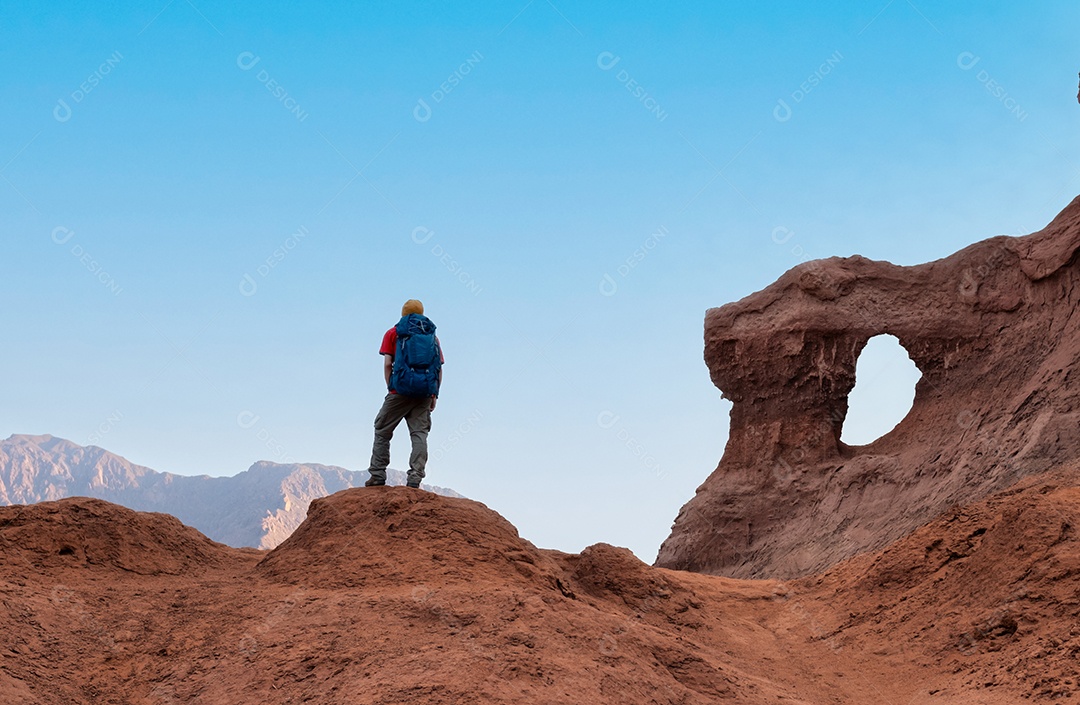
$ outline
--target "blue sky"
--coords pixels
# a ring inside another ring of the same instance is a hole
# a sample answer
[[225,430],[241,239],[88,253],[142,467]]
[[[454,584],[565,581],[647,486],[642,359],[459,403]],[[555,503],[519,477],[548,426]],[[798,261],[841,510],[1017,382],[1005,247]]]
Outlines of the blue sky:
[[[446,382],[434,422],[429,480],[488,503],[538,545],[576,551],[599,540],[626,546],[650,562],[678,510],[716,465],[726,440],[727,411],[702,362],[703,311],[755,292],[804,259],[855,253],[908,265],[942,257],[977,239],[1040,229],[1079,192],[1076,2],[965,2],[711,3],[699,2],[245,3],[176,0],[101,4],[5,2],[0,8],[0,296],[6,310],[0,433],[48,433],[102,446],[141,464],[181,474],[235,474],[260,459],[366,467],[382,386],[378,342],[407,298],[423,299],[447,350]],[[902,414],[912,377],[885,356],[868,361],[884,397],[858,423]],[[403,467],[408,441],[401,433],[392,465]]]

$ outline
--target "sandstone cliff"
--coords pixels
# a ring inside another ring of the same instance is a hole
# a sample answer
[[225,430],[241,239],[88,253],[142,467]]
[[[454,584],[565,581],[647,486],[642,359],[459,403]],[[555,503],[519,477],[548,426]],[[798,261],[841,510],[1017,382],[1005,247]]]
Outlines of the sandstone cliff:
[[[682,509],[658,555],[657,565],[729,576],[790,578],[816,572],[857,553],[882,547],[959,504],[967,504],[1050,467],[1080,457],[1080,318],[1075,315],[1080,294],[1080,202],[1078,198],[1043,230],[1023,237],[993,237],[936,262],[906,268],[859,257],[813,261],[792,269],[771,286],[740,301],[706,312],[705,357],[713,381],[733,403],[729,440],[720,464]],[[867,446],[851,447],[839,441],[858,356],[868,339],[879,334],[896,335],[922,373],[910,414],[891,432]]]

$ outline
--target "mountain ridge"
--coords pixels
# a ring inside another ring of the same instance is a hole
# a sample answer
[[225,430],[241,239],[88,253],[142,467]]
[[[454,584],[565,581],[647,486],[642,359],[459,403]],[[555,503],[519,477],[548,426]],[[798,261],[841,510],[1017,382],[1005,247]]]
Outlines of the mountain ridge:
[[[183,475],[159,471],[132,462],[99,446],[82,446],[67,439],[49,434],[14,434],[0,442],[0,505],[30,504],[76,496],[85,496],[108,501],[139,511],[162,512],[172,515],[218,542],[237,547],[275,548],[303,521],[310,500],[353,487],[362,486],[368,473],[320,463],[281,464],[264,460],[256,461],[248,469],[231,476]],[[405,472],[388,470],[388,484],[404,485]],[[428,485],[426,489],[445,496],[461,497],[451,489]]]

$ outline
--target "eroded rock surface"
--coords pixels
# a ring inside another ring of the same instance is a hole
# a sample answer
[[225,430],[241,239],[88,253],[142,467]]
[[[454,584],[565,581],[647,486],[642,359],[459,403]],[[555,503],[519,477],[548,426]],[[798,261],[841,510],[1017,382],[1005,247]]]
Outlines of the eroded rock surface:
[[794,581],[747,581],[648,567],[627,550],[599,543],[575,555],[535,548],[501,515],[477,502],[399,487],[349,489],[311,502],[307,519],[285,542],[271,552],[216,544],[171,516],[136,512],[87,497],[0,509],[0,691],[3,705],[198,705],[215,704],[424,705],[555,703],[562,705],[639,705],[943,703],[950,705],[1010,705],[1075,700],[1080,633],[1075,614],[1080,574],[1080,548],[1075,529],[1080,499],[1080,463],[1031,478],[985,500],[951,512],[881,551],[865,554],[817,575]]
[[[1080,321],[1077,317],[1080,234],[1080,197],[1040,232],[1021,237],[994,237],[968,247],[947,258],[910,268],[858,257],[818,260],[791,269],[771,286],[740,301],[707,311],[705,326],[705,358],[713,381],[733,403],[730,438],[718,467],[681,511],[656,560],[658,566],[738,577],[792,578],[816,572],[854,554],[884,546],[959,504],[968,504],[1049,467],[1080,457],[1080,409],[1076,368],[1080,349]],[[858,356],[868,340],[878,334],[896,335],[922,373],[911,412],[893,431],[867,446],[850,447],[839,441]]]

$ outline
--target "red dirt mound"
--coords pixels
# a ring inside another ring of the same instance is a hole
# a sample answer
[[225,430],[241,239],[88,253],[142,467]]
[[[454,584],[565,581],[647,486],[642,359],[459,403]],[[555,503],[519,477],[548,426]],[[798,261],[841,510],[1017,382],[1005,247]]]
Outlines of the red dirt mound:
[[957,508],[879,553],[854,559],[816,579],[800,581],[840,617],[822,625],[835,643],[895,643],[895,652],[915,655],[927,665],[938,664],[961,677],[949,694],[1023,684],[1027,694],[1055,698],[1080,694],[1080,542],[1076,539],[1080,516],[1080,465],[1021,483],[978,504]]
[[[880,552],[851,560],[818,577],[789,582],[739,580],[652,568],[622,549],[599,543],[576,555],[536,549],[499,515],[478,503],[400,488],[348,490],[316,503],[294,537],[271,553],[231,549],[208,541],[166,516],[138,514],[97,501],[78,500],[12,509],[0,518],[0,703],[98,705],[298,704],[513,703],[706,705],[723,701],[751,705],[796,704],[1012,705],[1025,696],[1041,701],[1074,694],[1078,587],[1075,521],[1080,505],[1075,471],[1011,490],[954,513]],[[60,555],[61,537],[75,537],[79,552]]]
[[517,530],[501,516],[480,503],[460,498],[445,498],[429,492],[404,488],[384,487],[346,490],[311,502],[305,522],[284,542],[268,554],[255,570],[260,577],[308,587],[351,587],[430,583],[444,586],[476,583],[477,579],[535,584],[555,591],[564,590],[558,566],[529,542],[519,537]]
[[212,541],[171,515],[137,512],[97,499],[78,497],[30,505],[0,506],[0,563],[9,569],[32,568],[112,567],[147,575],[168,574],[172,575],[187,574],[206,568],[225,565],[233,549]]
[[572,568],[571,581],[580,594],[617,604],[621,603],[633,610],[646,611],[670,597],[676,587],[664,572],[652,569],[634,556],[628,549],[611,546],[607,544],[596,544],[585,549],[578,556],[566,556],[566,562]]

